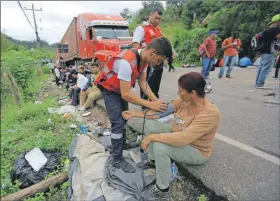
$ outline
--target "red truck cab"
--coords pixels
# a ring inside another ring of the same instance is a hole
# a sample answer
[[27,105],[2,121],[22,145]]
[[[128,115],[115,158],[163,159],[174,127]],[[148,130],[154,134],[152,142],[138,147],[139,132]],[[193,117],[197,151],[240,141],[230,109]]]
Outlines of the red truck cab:
[[97,55],[102,55],[106,57],[106,55],[110,55],[110,53],[122,50],[131,48],[132,44],[132,38],[129,33],[128,27],[128,23],[119,15],[112,15],[89,13],[83,13],[74,18],[71,23],[58,46],[57,54],[57,58],[62,57],[62,61],[66,63],[66,65],[78,65],[83,62],[96,60]]

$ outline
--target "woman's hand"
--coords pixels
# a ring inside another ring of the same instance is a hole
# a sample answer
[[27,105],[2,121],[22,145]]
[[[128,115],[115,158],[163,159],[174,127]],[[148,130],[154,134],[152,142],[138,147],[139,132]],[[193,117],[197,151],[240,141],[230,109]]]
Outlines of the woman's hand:
[[132,118],[133,116],[134,118],[134,115],[132,111],[127,110],[127,111],[122,112],[122,117],[126,120],[128,120]]
[[149,145],[152,141],[151,140],[151,135],[149,135],[143,139],[141,145],[142,149],[145,151],[146,151]]

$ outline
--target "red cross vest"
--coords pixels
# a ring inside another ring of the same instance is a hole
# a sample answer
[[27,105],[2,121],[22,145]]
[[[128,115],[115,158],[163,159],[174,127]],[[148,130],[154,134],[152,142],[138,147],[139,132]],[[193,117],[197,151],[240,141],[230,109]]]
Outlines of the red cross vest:
[[144,31],[144,41],[141,41],[141,43],[145,42],[147,47],[153,39],[160,37],[164,36],[163,35],[159,27],[154,27],[153,25],[149,24],[142,24],[141,26],[143,27]]
[[94,83],[96,86],[100,85],[104,88],[109,91],[112,91],[120,94],[120,80],[118,79],[118,75],[117,73],[113,71],[113,64],[116,59],[123,59],[127,61],[130,65],[132,70],[131,81],[131,86],[134,87],[136,82],[137,77],[139,76],[139,72],[141,72],[148,66],[146,65],[140,67],[140,61],[137,61],[141,58],[137,58],[136,54],[131,50],[126,50],[122,52],[116,52],[116,53],[109,56],[107,60],[103,62],[99,60],[101,69],[101,71]]

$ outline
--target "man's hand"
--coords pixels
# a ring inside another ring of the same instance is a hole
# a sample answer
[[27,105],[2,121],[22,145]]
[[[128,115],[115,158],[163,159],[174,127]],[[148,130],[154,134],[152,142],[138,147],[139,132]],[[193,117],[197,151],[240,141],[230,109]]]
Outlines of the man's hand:
[[149,108],[155,111],[164,112],[166,110],[167,110],[168,107],[167,104],[162,101],[158,100],[154,101],[149,104]]
[[126,120],[128,120],[132,118],[133,116],[134,118],[133,112],[128,110],[123,112],[122,113],[122,117]]

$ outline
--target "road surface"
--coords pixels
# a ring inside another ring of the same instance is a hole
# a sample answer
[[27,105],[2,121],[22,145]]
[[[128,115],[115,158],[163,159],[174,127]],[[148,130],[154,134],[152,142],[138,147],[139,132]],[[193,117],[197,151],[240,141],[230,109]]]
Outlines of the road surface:
[[[226,196],[231,200],[280,200],[279,189],[279,105],[271,104],[265,104],[264,101],[269,100],[275,100],[279,101],[279,80],[271,78],[274,72],[270,74],[266,84],[273,86],[277,86],[278,88],[273,90],[254,89],[254,84],[256,73],[256,69],[252,68],[247,69],[241,68],[235,68],[232,73],[232,79],[218,79],[218,69],[210,74],[213,91],[207,95],[210,100],[217,105],[221,113],[221,123],[213,145],[213,153],[211,158],[205,165],[197,167],[188,167],[189,171],[196,176],[201,179],[206,186],[213,190],[219,195]],[[160,98],[167,101],[174,100],[177,96],[177,80],[182,74],[193,71],[199,72],[202,68],[176,68],[176,72],[170,72],[164,71],[160,92]],[[263,96],[272,92],[276,93],[275,98],[270,96]],[[138,93],[140,89],[136,88],[134,92]],[[138,107],[130,105],[130,107]]]

